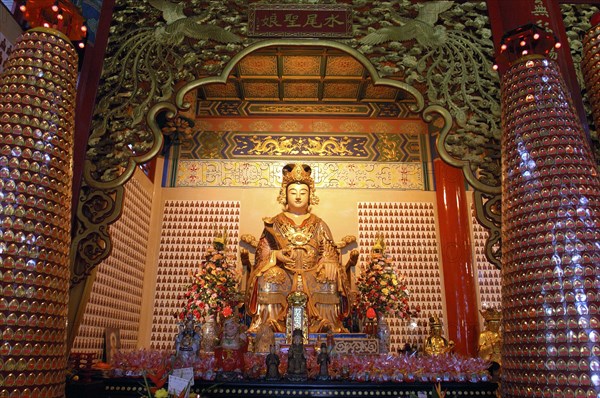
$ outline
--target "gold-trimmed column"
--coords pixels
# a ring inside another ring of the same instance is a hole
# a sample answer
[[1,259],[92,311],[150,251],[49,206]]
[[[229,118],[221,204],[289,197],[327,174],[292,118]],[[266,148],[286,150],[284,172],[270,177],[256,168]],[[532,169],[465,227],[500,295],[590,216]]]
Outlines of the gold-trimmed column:
[[3,335],[0,345],[0,396],[63,397],[66,365],[66,322],[70,275],[69,252],[71,237],[71,202],[74,113],[77,72],[77,55],[70,41],[58,31],[42,28],[37,28],[24,33],[13,48],[0,75],[0,326]]
[[556,62],[546,57],[555,41],[551,34],[531,24],[508,32],[503,39],[501,56],[508,63],[501,79],[502,109],[502,306],[504,334],[502,353],[502,397],[597,397],[600,392],[600,295],[599,291],[600,233],[600,181],[590,146]]

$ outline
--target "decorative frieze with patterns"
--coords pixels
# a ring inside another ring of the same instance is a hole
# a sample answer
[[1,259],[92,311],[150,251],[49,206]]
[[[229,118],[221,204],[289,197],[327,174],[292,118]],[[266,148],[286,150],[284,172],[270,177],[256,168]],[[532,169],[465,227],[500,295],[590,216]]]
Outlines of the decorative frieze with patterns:
[[[424,190],[424,182],[423,167],[421,163],[389,163],[333,162],[311,162],[312,172],[316,187],[326,187],[330,189],[346,188],[353,189],[385,189],[408,190]],[[286,162],[268,161],[244,161],[195,160],[191,161],[179,161],[175,186],[182,187],[267,187],[279,188],[281,171]]]

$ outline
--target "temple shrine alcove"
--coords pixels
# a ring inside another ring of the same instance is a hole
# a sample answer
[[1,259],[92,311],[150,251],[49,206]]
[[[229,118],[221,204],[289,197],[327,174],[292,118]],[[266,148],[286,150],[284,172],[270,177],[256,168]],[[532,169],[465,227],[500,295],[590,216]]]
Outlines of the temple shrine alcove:
[[[167,0],[104,0],[101,25],[89,27],[101,38],[81,73],[75,128],[76,147],[64,164],[74,165],[71,258],[71,284],[68,316],[66,345],[56,337],[56,348],[88,357],[144,348],[167,352],[172,348],[181,293],[213,240],[215,229],[228,231],[227,252],[244,284],[247,268],[240,266],[241,248],[257,239],[262,218],[280,211],[275,199],[283,164],[310,163],[322,202],[312,210],[330,224],[335,241],[353,234],[357,239],[341,249],[344,263],[352,250],[359,250],[359,261],[349,272],[354,278],[376,237],[383,236],[396,271],[407,279],[413,301],[422,311],[412,322],[390,318],[392,352],[404,344],[422,343],[430,316],[437,333],[454,334],[459,352],[474,356],[482,309],[500,303],[500,190],[505,195],[503,276],[505,337],[503,394],[568,394],[597,393],[597,360],[586,344],[597,341],[596,287],[586,278],[588,294],[559,290],[552,299],[560,303],[547,312],[539,309],[547,287],[564,283],[553,279],[549,251],[563,250],[561,224],[542,223],[535,212],[523,211],[538,193],[520,194],[529,187],[520,178],[555,175],[537,182],[546,184],[559,215],[581,211],[557,200],[568,191],[580,192],[574,172],[583,166],[595,172],[597,138],[582,97],[597,91],[578,70],[594,71],[587,58],[597,48],[585,45],[584,33],[600,20],[593,0],[525,0],[364,2],[360,0],[316,2],[309,0],[203,2]],[[20,204],[46,194],[17,158],[35,145],[27,137],[31,111],[52,121],[51,103],[34,101],[35,110],[21,106],[32,98],[4,94],[3,130],[5,145],[4,188],[22,190],[17,200],[8,193],[4,225],[22,229]],[[39,246],[12,229],[4,237],[12,241],[3,271],[7,333],[11,341],[12,326],[40,326],[33,339],[42,341],[52,322],[36,315],[57,311],[53,304],[30,305],[22,290],[26,284],[40,286],[36,294],[52,302],[53,269],[30,270],[26,278],[13,272],[13,254],[37,256]],[[57,83],[33,78],[22,53],[10,60],[3,93]],[[523,159],[520,150],[506,157],[522,127],[543,147],[542,158],[528,160],[526,167],[540,167],[539,172],[515,174]],[[24,357],[30,352],[6,342],[6,385],[19,395],[25,376]],[[56,28],[68,26],[59,1],[40,15],[30,1],[9,5],[31,24],[56,17]],[[569,260],[595,276],[596,247],[584,236],[589,252],[559,259],[570,273]],[[554,336],[560,352],[579,355],[578,369],[554,358]],[[514,309],[513,286],[518,294],[541,286],[540,295],[515,299],[525,307]],[[554,322],[565,323],[580,341],[567,341],[563,332],[554,333]],[[555,164],[570,160],[572,148],[585,151],[569,168]],[[574,125],[578,134],[561,138],[564,120]],[[557,92],[548,96],[520,95],[540,87]],[[0,56],[4,58],[15,37],[2,37]],[[40,46],[39,38],[48,37],[47,23],[38,38],[18,45]],[[581,312],[559,304],[575,296]],[[515,343],[515,327],[527,330],[525,339]],[[585,173],[597,196],[596,172]],[[562,139],[573,140],[564,148],[547,142]],[[500,91],[502,96],[502,122],[509,126],[500,134]],[[54,236],[43,244],[69,246]],[[34,216],[47,222],[53,217],[40,210]],[[34,55],[49,57],[50,44]],[[61,380],[53,380],[50,389],[61,391]],[[43,157],[52,158],[54,150],[45,145]],[[527,223],[538,223],[534,240]],[[537,258],[520,256],[524,247]],[[308,18],[303,26],[295,23],[303,15]],[[545,119],[546,111],[561,118]],[[500,171],[500,135],[503,146]],[[22,341],[22,328],[14,334]]]
[[[194,34],[205,35],[199,44],[189,38],[190,30],[171,37],[165,34],[186,24],[194,8],[170,13],[155,1],[141,6],[155,23],[152,27],[129,31],[115,23],[114,45],[105,61],[103,82],[89,140],[77,213],[73,254],[72,303],[89,302],[87,306],[72,306],[69,315],[73,351],[101,353],[104,328],[120,329],[122,349],[144,347],[168,351],[178,327],[173,316],[180,306],[180,296],[213,237],[213,225],[228,228],[230,256],[237,259],[241,235],[259,236],[263,218],[280,211],[276,198],[282,165],[297,162],[311,164],[321,203],[312,210],[329,223],[335,240],[354,234],[358,242],[341,253],[346,263],[349,249],[360,250],[359,266],[364,262],[378,232],[383,235],[398,272],[406,278],[414,305],[421,308],[420,316],[411,322],[390,319],[392,352],[406,344],[419,345],[427,334],[430,315],[448,319],[444,282],[455,273],[443,271],[443,250],[456,247],[455,241],[445,243],[440,218],[451,228],[455,213],[440,215],[440,198],[456,194],[435,189],[442,181],[465,194],[465,180],[481,194],[473,199],[466,195],[460,241],[470,244],[463,252],[479,271],[464,283],[452,282],[452,292],[476,283],[479,294],[470,298],[469,343],[472,352],[480,320],[474,307],[498,305],[500,296],[499,272],[490,261],[490,243],[497,242],[497,223],[490,234],[479,225],[483,202],[498,196],[494,180],[494,158],[462,156],[467,160],[451,160],[464,141],[447,138],[456,132],[485,131],[486,137],[475,142],[491,142],[482,153],[493,152],[497,123],[497,77],[491,68],[492,45],[488,31],[475,35],[478,24],[488,24],[483,4],[454,4],[448,1],[406,5],[395,10],[429,27],[422,34],[394,40],[379,23],[378,9],[359,8],[372,21],[347,32],[345,38],[250,39],[243,30],[201,25]],[[245,6],[210,3],[209,15],[221,15],[219,24],[238,19]],[[149,179],[136,166],[154,161],[156,173]],[[457,174],[435,171],[451,169],[440,156],[457,168]],[[469,48],[468,62],[461,58],[459,48]],[[481,95],[477,103],[469,101],[474,90]],[[127,7],[114,11],[128,20]],[[453,298],[452,310],[466,308]],[[175,39],[181,46],[163,47]],[[454,18],[450,8],[457,7],[459,18]],[[396,14],[385,16],[392,25]],[[454,315],[452,331],[460,320]],[[456,251],[445,256],[452,262]]]
[[[135,223],[144,218],[144,233],[125,239],[118,231],[117,223],[113,229],[130,252],[144,237],[148,240],[146,261],[153,264],[143,278],[155,278],[149,294],[145,288],[141,300],[134,303],[152,309],[138,329],[138,345],[168,351],[177,331],[177,323],[173,316],[180,308],[182,295],[190,281],[189,275],[199,264],[205,251],[212,243],[215,225],[228,231],[228,249],[232,257],[238,258],[242,235],[259,237],[263,217],[275,215],[281,208],[276,199],[283,165],[292,161],[311,164],[320,202],[312,211],[327,221],[336,241],[348,235],[356,236],[357,241],[341,252],[346,263],[350,249],[360,250],[359,265],[366,261],[378,233],[382,234],[397,272],[405,277],[411,293],[411,303],[422,310],[413,320],[389,319],[391,351],[396,352],[406,344],[420,345],[428,333],[428,319],[433,315],[445,316],[445,306],[442,261],[433,168],[436,136],[451,129],[451,116],[440,106],[425,107],[425,100],[419,90],[399,80],[382,78],[365,56],[351,48],[333,41],[320,40],[318,47],[311,39],[261,41],[238,53],[218,77],[207,77],[182,86],[175,94],[173,102],[160,102],[149,111],[148,121],[151,129],[165,140],[157,168],[163,175],[155,178],[154,185],[163,184],[157,200],[150,201],[150,185],[135,178],[129,183],[142,200],[132,213],[124,211],[119,222]],[[480,276],[480,300],[488,307],[499,302],[498,271],[486,260],[484,246],[488,235],[473,217],[470,222]],[[96,337],[77,338],[74,348],[80,350],[89,347]],[[98,337],[98,325],[93,322],[82,329]],[[135,334],[132,321],[131,330],[121,330],[126,336]],[[153,215],[139,218],[144,207]],[[101,281],[110,283],[111,277],[104,277],[100,271]],[[117,258],[116,268],[120,268],[124,258]],[[353,267],[351,273],[354,278],[359,267]],[[123,346],[133,343],[122,337]],[[91,309],[95,305],[92,292]]]

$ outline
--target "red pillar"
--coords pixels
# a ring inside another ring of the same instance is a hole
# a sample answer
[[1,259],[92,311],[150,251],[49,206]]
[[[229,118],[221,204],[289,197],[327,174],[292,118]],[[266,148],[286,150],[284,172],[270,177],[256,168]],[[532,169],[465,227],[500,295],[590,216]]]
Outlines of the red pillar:
[[453,167],[445,163],[440,159],[435,159],[434,168],[436,183],[436,193],[440,233],[441,253],[443,268],[446,300],[448,335],[455,343],[455,353],[467,356],[476,356],[479,331],[478,315],[471,240],[469,224],[469,214],[462,170]]
[[93,114],[96,102],[96,97],[106,51],[115,0],[103,0],[99,23],[97,29],[95,43],[89,43],[86,47],[79,79],[76,102],[76,109],[77,117],[75,121],[73,167],[73,179],[72,183],[73,189],[72,206],[74,210],[73,217],[77,208],[86,150],[92,122]]

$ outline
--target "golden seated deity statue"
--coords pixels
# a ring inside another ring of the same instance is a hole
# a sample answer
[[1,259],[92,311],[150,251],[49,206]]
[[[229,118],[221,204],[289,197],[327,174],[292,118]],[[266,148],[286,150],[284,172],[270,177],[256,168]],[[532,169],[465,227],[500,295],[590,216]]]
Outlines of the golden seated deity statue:
[[[248,332],[256,332],[262,325],[267,324],[276,332],[286,332],[286,318],[288,314],[288,294],[301,290],[307,297],[306,307],[308,323],[308,332],[347,332],[341,321],[348,315],[349,303],[349,280],[346,267],[341,264],[341,257],[338,245],[334,241],[328,225],[320,218],[310,212],[310,206],[318,203],[309,165],[291,164],[283,167],[283,178],[278,200],[284,206],[284,210],[275,216],[264,218],[264,229],[260,238],[255,244],[256,250],[253,264],[250,268],[246,294],[246,308],[252,319]],[[242,237],[248,244],[254,240]],[[248,257],[243,255],[242,260]]]

